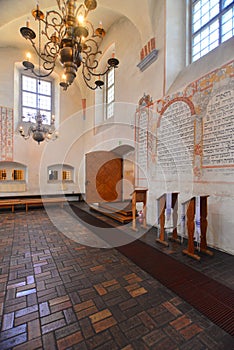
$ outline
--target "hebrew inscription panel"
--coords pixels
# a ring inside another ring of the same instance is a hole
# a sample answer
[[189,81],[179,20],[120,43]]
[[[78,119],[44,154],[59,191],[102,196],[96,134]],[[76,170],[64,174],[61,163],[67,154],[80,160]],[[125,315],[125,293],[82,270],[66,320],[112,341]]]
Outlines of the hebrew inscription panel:
[[138,157],[138,165],[142,170],[146,171],[147,169],[147,136],[148,130],[147,132],[148,126],[148,115],[147,111],[142,110],[139,114],[138,127],[137,143],[138,153],[137,151]]
[[157,151],[158,161],[158,165],[162,167],[164,171],[174,174],[183,172],[191,172],[193,159],[194,139],[194,122],[189,105],[183,101],[175,101],[167,108],[163,114],[157,131],[158,143]]
[[229,89],[221,92],[212,97],[207,107],[207,112],[205,117],[203,121],[203,167],[208,167],[227,166],[234,165],[234,91]]

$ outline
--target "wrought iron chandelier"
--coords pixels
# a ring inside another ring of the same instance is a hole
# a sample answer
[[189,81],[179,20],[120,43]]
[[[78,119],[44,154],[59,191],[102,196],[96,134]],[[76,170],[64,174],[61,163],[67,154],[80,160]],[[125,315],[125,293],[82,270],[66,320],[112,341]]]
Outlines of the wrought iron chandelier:
[[[60,12],[53,10],[49,11],[44,14],[40,9],[38,4],[32,12],[34,19],[38,21],[39,40],[38,47],[35,42],[36,33],[30,28],[28,20],[25,27],[21,27],[20,31],[23,37],[31,42],[32,46],[42,63],[43,71],[38,72],[35,68],[34,64],[28,60],[22,62],[26,70],[30,70],[37,77],[45,77],[50,75],[54,70],[57,59],[59,60],[63,68],[63,75],[60,84],[64,91],[72,84],[76,76],[78,68],[81,67],[83,77],[84,81],[89,88],[93,90],[103,87],[104,82],[100,79],[112,68],[117,68],[119,63],[118,59],[112,57],[108,59],[106,69],[102,72],[98,72],[98,56],[102,53],[99,49],[99,44],[105,34],[101,24],[95,31],[91,22],[87,20],[88,13],[97,7],[97,0],[86,0],[78,6],[77,0],[56,0]],[[45,43],[42,49],[42,41]]]
[[38,110],[35,116],[29,116],[30,118],[30,123],[26,132],[22,126],[19,127],[19,131],[21,135],[24,139],[28,139],[31,136],[39,145],[41,141],[47,140],[45,141],[56,140],[58,137],[58,133],[55,128],[55,120],[54,116],[52,116],[51,121],[51,125],[44,125],[43,123],[47,118],[45,115],[41,114],[40,110]]

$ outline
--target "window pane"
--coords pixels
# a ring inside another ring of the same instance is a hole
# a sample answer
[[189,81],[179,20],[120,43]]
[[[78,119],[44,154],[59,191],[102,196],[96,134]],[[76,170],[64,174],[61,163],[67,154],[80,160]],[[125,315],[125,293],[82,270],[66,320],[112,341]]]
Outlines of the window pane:
[[196,53],[200,52],[201,48],[200,43],[198,44],[197,45],[193,47],[193,55],[198,54]]
[[42,124],[45,124],[50,125],[51,123],[51,113],[47,111],[43,110],[41,110],[40,112],[41,116],[42,114],[43,120]]
[[22,105],[25,106],[32,107],[36,108],[37,106],[36,95],[35,93],[23,92],[22,97]]
[[227,40],[233,36],[234,34],[234,33],[230,31],[231,32],[229,32],[222,36],[222,39],[221,37],[222,42],[223,42]]
[[114,104],[113,103],[107,106],[107,118],[109,118],[113,116],[114,114]]
[[218,30],[219,26],[219,22],[216,20],[215,22],[211,23],[210,28],[210,32],[212,32],[216,30]]
[[[37,112],[37,110],[36,109],[28,108],[23,108],[22,111],[22,119],[24,122],[28,122],[35,123],[36,121],[35,116],[36,118]],[[49,125],[51,124],[51,113],[47,111],[43,110],[41,110],[40,112],[41,116],[42,114],[43,122],[41,123]]]
[[201,52],[201,56],[202,56],[208,53],[209,52],[208,47],[205,47]]
[[203,6],[201,10],[201,12],[202,16],[208,13],[209,11],[209,4],[207,1]]
[[49,170],[49,180],[58,180],[58,171],[56,170]]
[[19,180],[17,181],[21,180],[24,180],[24,171],[22,170],[13,170],[12,175],[13,180]]
[[6,180],[7,176],[6,169],[2,169],[1,171],[0,169],[0,181],[2,181]]
[[22,120],[25,122],[35,122],[36,109],[35,111],[35,109],[27,108],[23,108],[22,111]]
[[200,42],[201,38],[201,37],[200,33],[196,35],[193,40],[193,45],[195,45]]
[[194,24],[193,29],[193,33],[197,32],[201,27],[201,23],[200,19],[198,19],[200,20],[195,23]]
[[222,24],[228,21],[228,20],[232,20],[233,14],[232,13],[232,9],[231,9],[225,13],[224,14],[222,17]]
[[67,181],[65,180],[70,181],[71,179],[71,171],[62,171],[62,180],[64,180]]
[[219,11],[219,4],[216,5],[210,9],[210,19],[211,19],[217,15],[218,15]]
[[223,42],[228,39],[232,37],[234,34],[234,5],[229,11],[225,12],[223,16],[222,17],[222,25],[221,32],[222,30],[221,37],[222,35],[221,41]]
[[24,75],[22,75],[22,89],[27,91],[36,92],[36,81],[38,81],[34,78],[29,77]]
[[218,40],[216,40],[216,41],[210,44],[210,51],[217,47],[219,44]]
[[209,44],[209,42],[208,38],[205,38],[205,39],[201,41],[201,48],[203,51],[205,47],[206,48]]
[[202,26],[206,24],[206,22],[207,24],[210,18],[209,17],[209,13],[206,13],[202,18]]
[[112,85],[113,83],[114,85],[114,69],[111,69],[108,73],[108,80],[107,85],[108,83],[108,87]]
[[200,11],[201,5],[201,1],[198,1],[194,6],[194,12]]
[[51,110],[51,98],[49,97],[43,96],[39,96],[39,100],[38,103],[39,101],[38,107],[41,109]]
[[113,101],[114,99],[114,86],[113,86],[108,90],[107,99],[107,103],[109,103]]
[[199,53],[193,56],[193,61],[195,61],[201,57],[200,52]]
[[212,32],[210,36],[210,43],[212,43],[216,41],[218,42],[219,36],[219,32],[217,29],[216,31]]
[[51,96],[51,82],[45,81],[39,81],[38,84],[38,93],[45,95]]
[[201,39],[202,39],[206,38],[209,34],[209,27],[205,28],[201,33]]
[[228,32],[231,32],[232,28],[232,22],[230,21],[226,23],[222,26],[222,34],[224,34]]
[[200,21],[200,11],[196,12],[195,12],[193,16],[193,23],[198,22],[196,21]]

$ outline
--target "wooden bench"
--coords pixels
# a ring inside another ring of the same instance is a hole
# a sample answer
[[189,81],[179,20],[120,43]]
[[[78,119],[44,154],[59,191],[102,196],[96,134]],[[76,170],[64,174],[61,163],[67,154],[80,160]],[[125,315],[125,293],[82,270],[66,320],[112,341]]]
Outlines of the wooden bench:
[[13,199],[9,200],[0,200],[0,208],[11,208],[12,210],[13,213],[14,211],[15,205],[17,205],[21,204],[21,201],[16,199]]
[[67,199],[62,197],[56,197],[52,198],[53,197],[49,198],[33,198],[25,199],[21,200],[21,204],[26,206],[25,207],[26,213],[28,210],[29,206],[35,206],[47,204],[56,204],[60,203],[63,208],[63,204],[67,202]]
[[14,199],[0,200],[0,208],[11,208],[13,213],[16,205],[21,205],[25,206],[26,213],[28,210],[29,206],[41,206],[45,204],[61,204],[62,207],[67,201],[68,200],[64,197],[47,197],[43,198],[39,197],[41,198],[32,198]]

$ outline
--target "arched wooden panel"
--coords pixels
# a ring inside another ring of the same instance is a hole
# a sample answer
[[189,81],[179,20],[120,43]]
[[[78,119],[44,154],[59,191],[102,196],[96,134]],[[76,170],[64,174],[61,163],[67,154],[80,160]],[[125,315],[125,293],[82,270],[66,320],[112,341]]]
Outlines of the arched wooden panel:
[[122,163],[122,158],[118,157],[115,153],[106,151],[98,151],[94,152],[86,153],[86,203],[98,203],[118,201],[122,201],[122,180],[123,174]]

